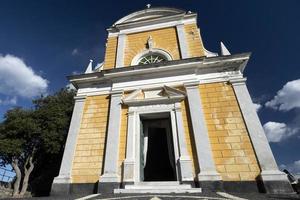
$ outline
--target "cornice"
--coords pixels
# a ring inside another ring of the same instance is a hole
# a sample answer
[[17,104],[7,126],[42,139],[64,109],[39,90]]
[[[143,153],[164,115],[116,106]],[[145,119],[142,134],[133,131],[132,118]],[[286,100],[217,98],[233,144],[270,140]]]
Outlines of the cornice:
[[143,65],[130,66],[126,67],[103,70],[100,72],[88,73],[90,74],[72,75],[67,77],[72,84],[78,89],[81,85],[91,84],[95,83],[109,84],[117,82],[121,82],[126,79],[136,79],[139,77],[147,78],[156,77],[165,77],[177,75],[194,74],[205,74],[225,72],[236,71],[242,73],[250,57],[250,53],[241,53],[243,54],[238,54],[226,56],[210,57],[200,57],[169,61],[166,62]]

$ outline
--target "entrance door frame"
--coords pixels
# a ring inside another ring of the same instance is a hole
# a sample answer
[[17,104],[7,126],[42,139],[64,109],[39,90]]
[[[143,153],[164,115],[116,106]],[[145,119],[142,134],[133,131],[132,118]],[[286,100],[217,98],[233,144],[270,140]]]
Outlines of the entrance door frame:
[[177,161],[179,158],[178,141],[177,136],[176,121],[174,111],[174,104],[165,104],[161,105],[152,105],[144,106],[130,107],[135,113],[134,123],[135,125],[135,130],[134,139],[135,143],[134,148],[135,159],[134,174],[134,183],[143,182],[140,170],[141,169],[140,156],[140,144],[141,130],[140,123],[141,125],[142,116],[146,115],[150,115],[158,116],[161,114],[165,113],[169,114],[171,123],[171,128],[173,140],[174,155],[176,164],[175,163],[176,169],[176,177],[178,181],[180,178],[178,173],[179,171],[177,163]]
[[[144,141],[142,137],[140,140],[140,145],[142,141],[145,142],[145,135],[149,135],[148,130],[149,132],[149,123],[154,123],[152,122],[147,122],[147,120],[155,120],[157,121],[162,120],[158,123],[155,123],[154,127],[155,126],[158,128],[166,128],[166,132],[165,132],[167,139],[168,152],[169,150],[173,151],[172,154],[174,154],[173,161],[173,165],[175,168],[175,175],[176,181],[179,180],[179,175],[178,171],[179,171],[177,164],[177,161],[179,157],[179,153],[177,151],[177,158],[176,158],[174,145],[176,144],[178,145],[177,139],[173,137],[176,137],[176,134],[173,134],[172,126],[171,117],[169,112],[165,112],[163,113],[158,113],[144,114],[140,115],[140,124],[143,124],[143,128],[142,126],[144,132],[142,133],[142,129],[140,129],[140,134],[139,134],[140,138],[142,135],[144,136]],[[140,182],[144,182],[143,178],[145,178],[143,165],[141,167],[142,162],[142,158],[141,157],[144,156],[143,159],[147,158],[147,156],[145,156],[145,144],[142,144],[144,148],[140,148],[140,160],[139,158],[140,168]],[[168,149],[170,148],[170,142],[172,143],[171,148],[172,146],[172,149]],[[148,140],[150,139],[149,137]],[[169,139],[171,138],[172,140]]]
[[139,101],[139,100],[131,102],[129,101],[127,102],[123,100],[123,104],[128,105],[128,118],[126,148],[126,157],[123,163],[123,172],[122,181],[124,185],[131,184],[137,184],[141,182],[140,169],[139,157],[140,141],[140,124],[141,116],[146,114],[150,114],[169,113],[171,121],[171,126],[173,138],[173,143],[174,153],[176,164],[176,168],[177,180],[181,182],[190,182],[194,181],[195,172],[193,172],[192,161],[190,156],[188,152],[187,142],[185,134],[185,131],[181,109],[181,101],[184,100],[184,96],[179,98],[170,98],[158,100],[154,102],[144,101]]

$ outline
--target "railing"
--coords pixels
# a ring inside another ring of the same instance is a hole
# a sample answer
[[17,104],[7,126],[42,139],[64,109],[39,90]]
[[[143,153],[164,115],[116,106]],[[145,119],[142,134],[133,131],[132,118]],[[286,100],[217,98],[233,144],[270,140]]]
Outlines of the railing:
[[4,183],[8,183],[12,182],[14,178],[16,175],[13,169],[6,168],[4,167],[0,167],[0,182]]

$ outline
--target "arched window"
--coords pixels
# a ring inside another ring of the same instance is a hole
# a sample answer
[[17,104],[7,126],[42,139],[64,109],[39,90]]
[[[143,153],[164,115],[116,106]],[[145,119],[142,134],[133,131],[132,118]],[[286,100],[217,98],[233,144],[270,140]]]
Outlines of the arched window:
[[145,64],[158,63],[163,61],[167,61],[168,60],[165,56],[158,53],[151,53],[147,54],[141,57],[138,61],[138,65]]
[[146,64],[157,63],[165,61],[173,60],[171,55],[167,52],[161,49],[153,48],[154,49],[144,51],[136,55],[133,59],[131,63],[131,65],[141,65]]

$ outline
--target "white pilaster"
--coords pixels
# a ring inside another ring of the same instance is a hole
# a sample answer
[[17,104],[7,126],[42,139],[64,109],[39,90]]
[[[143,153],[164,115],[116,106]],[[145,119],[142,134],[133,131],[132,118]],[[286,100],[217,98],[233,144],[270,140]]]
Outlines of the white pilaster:
[[58,183],[71,183],[71,177],[72,165],[75,152],[76,144],[77,137],[79,133],[81,121],[85,100],[85,96],[81,97],[75,97],[75,102],[74,106],[70,125],[67,138],[60,170],[59,175],[54,179],[53,184]]
[[177,128],[177,132],[179,148],[180,157],[179,158],[180,171],[181,175],[181,180],[184,181],[193,181],[192,164],[191,158],[190,157],[188,153],[186,142],[185,133],[182,116],[181,107],[180,103],[175,103],[175,107],[174,111],[175,115]]
[[124,67],[124,54],[125,48],[126,36],[125,34],[121,34],[119,35],[118,36],[117,52],[116,59],[116,68],[123,67]]
[[136,114],[133,110],[132,112],[132,107],[129,107],[128,118],[127,138],[126,151],[126,158],[124,162],[124,182],[134,182],[134,171],[135,161],[134,156],[135,138],[135,118]]
[[200,172],[198,175],[198,181],[218,181],[222,179],[216,170],[215,165],[213,160],[212,151],[208,135],[208,131],[206,126],[206,122],[204,117],[199,89],[199,82],[192,82],[194,83],[185,84],[187,95],[190,113],[193,131],[196,148],[198,161]]
[[188,52],[188,48],[186,39],[185,34],[184,28],[184,24],[179,24],[177,25],[176,26],[177,34],[179,42],[179,46],[181,54],[181,58],[184,59],[189,57]]
[[287,176],[283,172],[279,171],[279,170],[272,152],[260,121],[254,106],[247,88],[245,83],[246,79],[244,78],[242,79],[238,79],[229,81],[231,82],[243,116],[250,137],[258,160],[260,165],[261,170],[261,176],[264,181],[274,181],[287,180]]
[[110,108],[109,119],[108,124],[108,128],[106,144],[105,155],[104,168],[104,172],[102,176],[100,178],[99,182],[118,182],[120,181],[118,173],[118,166],[119,144],[120,135],[119,137],[120,130],[121,118],[121,101],[122,91],[114,91],[111,93]]

